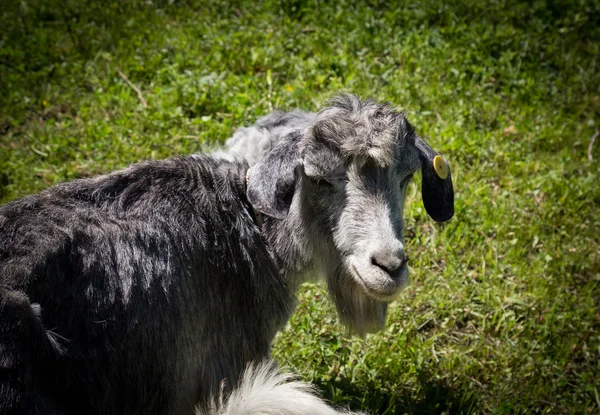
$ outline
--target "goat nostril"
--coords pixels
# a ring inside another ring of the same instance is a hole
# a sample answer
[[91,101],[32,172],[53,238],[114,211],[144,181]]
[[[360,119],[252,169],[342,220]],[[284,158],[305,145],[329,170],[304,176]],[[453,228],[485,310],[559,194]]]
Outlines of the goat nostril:
[[401,258],[395,255],[376,255],[371,256],[371,264],[380,268],[389,274],[392,275],[398,271],[405,264],[407,260],[406,258]]

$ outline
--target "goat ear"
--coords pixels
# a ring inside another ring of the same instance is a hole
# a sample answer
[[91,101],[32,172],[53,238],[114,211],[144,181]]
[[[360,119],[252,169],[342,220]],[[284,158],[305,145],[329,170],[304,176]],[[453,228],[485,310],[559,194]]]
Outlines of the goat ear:
[[291,136],[279,142],[260,162],[249,168],[247,180],[247,196],[249,201],[256,210],[268,216],[281,219],[286,217],[293,198],[298,172],[301,162],[298,152],[298,137]]
[[417,137],[415,143],[421,164],[422,176],[422,196],[424,205],[427,212],[431,218],[438,222],[443,222],[449,220],[454,214],[454,197],[452,181],[449,165],[445,159],[434,150],[421,138]]

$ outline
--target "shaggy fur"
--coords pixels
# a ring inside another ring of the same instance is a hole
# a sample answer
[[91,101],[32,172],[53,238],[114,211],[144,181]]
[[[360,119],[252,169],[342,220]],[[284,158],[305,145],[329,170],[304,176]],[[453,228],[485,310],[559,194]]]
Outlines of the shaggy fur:
[[[238,387],[228,396],[222,394],[218,400],[213,400],[204,408],[198,410],[197,415],[250,415],[254,414],[269,415],[347,415],[351,413],[345,411],[339,412],[333,409],[315,395],[315,389],[312,385],[295,380],[292,375],[279,372],[273,362],[264,362],[257,365],[250,364],[243,375]],[[352,414],[361,415],[353,412]]]
[[[407,283],[408,271],[403,244],[402,210],[406,185],[416,168],[429,169],[428,160],[437,153],[415,135],[404,117],[386,105],[362,101],[352,96],[341,96],[318,114],[273,115],[271,125],[259,127],[281,136],[271,137],[272,148],[256,155],[252,168],[244,161],[202,155],[141,163],[108,175],[66,183],[0,207],[0,412],[19,414],[192,414],[196,403],[205,403],[219,392],[223,380],[235,387],[248,363],[266,359],[274,334],[285,324],[295,306],[295,290],[302,281],[317,277],[325,279],[343,322],[360,334],[382,327],[387,305]],[[452,184],[424,171],[423,176],[438,219],[447,220],[452,214]],[[231,402],[247,402],[242,394],[264,393],[282,380],[261,368],[248,376]],[[279,385],[277,390],[292,392],[303,402],[313,402],[303,387]],[[257,219],[257,212],[266,215],[263,225]],[[254,374],[263,381],[247,383]]]
[[412,138],[414,132],[403,116],[396,111],[388,104],[381,104],[372,100],[360,101],[349,95],[339,95],[329,101],[328,106],[317,114],[315,119],[311,126],[312,135],[339,150],[346,159],[354,157],[367,157],[372,159],[381,167],[391,166],[396,149],[401,148],[407,138]]
[[[2,361],[13,361],[14,375],[34,379],[36,394],[22,393],[27,399],[12,398],[21,392],[10,392],[0,402],[16,401],[10,406],[29,406],[34,395],[41,409],[48,401],[61,413],[112,414],[161,413],[191,413],[199,398],[218,392],[218,384],[227,377],[233,384],[248,362],[266,357],[274,334],[286,322],[294,301],[258,228],[245,195],[244,174],[248,166],[209,159],[182,158],[155,162],[146,162],[109,175],[62,184],[40,194],[5,205],[0,210],[0,283],[3,287],[1,316],[12,315],[16,306],[27,325],[8,322],[16,339],[29,339],[29,356],[20,356],[2,347]],[[57,334],[58,345],[48,359],[40,357],[33,348],[50,344],[51,333],[40,329],[41,325]],[[36,325],[34,307],[42,310]],[[7,343],[21,354],[27,351]]]
[[286,112],[276,111],[257,120],[254,126],[240,128],[226,142],[225,149],[216,151],[212,153],[212,157],[224,158],[229,161],[240,160],[244,160],[251,166],[255,164],[267,154],[282,138],[295,131],[302,130],[308,126],[310,122],[314,119],[317,114],[296,110],[291,112]]

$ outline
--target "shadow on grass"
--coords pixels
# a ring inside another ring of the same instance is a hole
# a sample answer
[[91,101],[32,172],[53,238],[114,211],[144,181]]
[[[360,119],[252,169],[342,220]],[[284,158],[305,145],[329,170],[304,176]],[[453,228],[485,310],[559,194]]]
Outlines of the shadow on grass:
[[477,407],[477,400],[472,391],[465,387],[453,387],[443,380],[436,380],[431,372],[421,371],[418,375],[418,390],[414,393],[409,394],[408,391],[398,391],[398,393],[383,390],[375,385],[366,386],[353,384],[350,379],[344,378],[338,381],[322,382],[314,382],[324,397],[330,401],[338,403],[343,399],[351,399],[345,403],[353,410],[362,410],[374,415],[379,414],[391,415],[408,414],[420,415],[431,414],[470,414],[475,412]]

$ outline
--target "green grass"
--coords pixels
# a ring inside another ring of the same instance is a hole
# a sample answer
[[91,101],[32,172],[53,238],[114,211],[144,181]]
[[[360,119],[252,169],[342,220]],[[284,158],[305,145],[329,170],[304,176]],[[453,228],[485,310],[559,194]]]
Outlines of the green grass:
[[[360,340],[345,334],[321,286],[309,285],[302,290],[298,311],[273,347],[276,360],[318,385],[331,401],[379,414],[472,413],[599,413],[600,404],[600,136],[590,148],[600,124],[600,3],[596,1],[537,1],[525,3],[494,0],[328,2],[292,0],[262,2],[144,1],[112,2],[39,0],[9,1],[0,9],[0,199],[4,202],[40,190],[58,182],[105,172],[145,159],[187,154],[226,139],[235,129],[276,108],[314,110],[336,91],[345,90],[401,105],[421,135],[446,156],[452,166],[456,195],[456,215],[450,223],[438,226],[426,216],[416,184],[411,185],[406,216],[408,250],[412,263],[411,285],[391,308],[385,331]],[[141,89],[147,108],[119,73]]]

